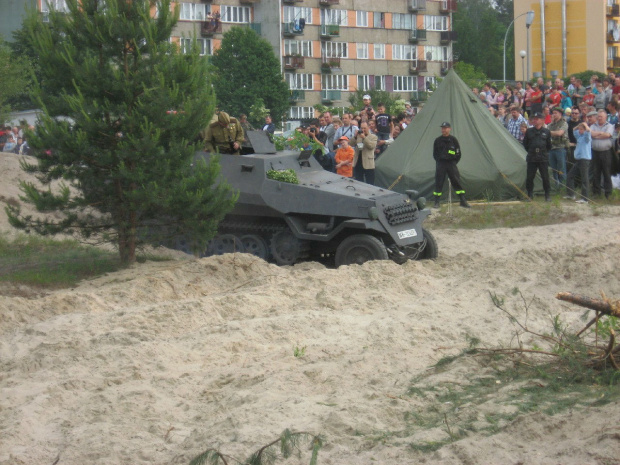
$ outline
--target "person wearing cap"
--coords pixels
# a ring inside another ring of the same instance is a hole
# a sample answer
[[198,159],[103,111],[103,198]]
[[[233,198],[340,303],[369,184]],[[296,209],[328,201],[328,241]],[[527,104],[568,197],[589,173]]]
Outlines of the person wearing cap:
[[446,175],[447,175],[460,199],[460,206],[466,208],[471,208],[465,197],[465,191],[462,186],[460,180],[460,174],[457,165],[461,158],[461,152],[460,145],[456,137],[451,135],[451,126],[449,122],[444,122],[440,125],[442,135],[435,139],[433,147],[433,157],[436,162],[434,201],[434,207],[439,208]]
[[220,111],[216,122],[211,123],[207,128],[204,138],[205,147],[205,151],[210,152],[218,152],[224,154],[228,154],[239,155],[241,146],[244,140],[244,132],[240,123],[237,119],[229,116],[226,112]]
[[548,128],[544,127],[543,115],[539,112],[534,112],[531,119],[534,126],[527,129],[524,137],[523,144],[527,152],[526,160],[527,164],[526,187],[528,197],[531,201],[533,195],[534,179],[538,170],[542,179],[546,202],[551,201],[550,194],[550,185],[548,169],[548,154],[551,149],[551,134]]
[[366,115],[368,121],[374,118],[375,114],[374,108],[372,107],[371,102],[371,97],[368,93],[363,96],[363,102],[364,106],[362,110],[361,109],[361,113]]
[[374,186],[375,176],[375,149],[377,145],[378,137],[370,131],[369,126],[367,122],[362,122],[360,129],[356,135],[355,142],[355,153],[353,163],[355,179],[366,183]]
[[549,153],[549,161],[557,190],[561,185],[565,185],[567,171],[566,170],[566,151],[569,146],[568,131],[568,125],[563,116],[563,112],[561,107],[556,107],[552,109],[552,121],[547,126],[550,132],[551,136],[552,147]]
[[405,102],[405,114],[410,117],[413,117],[414,115],[414,110],[410,102]]
[[337,174],[346,177],[352,177],[353,173],[354,149],[350,147],[348,142],[349,140],[347,136],[342,136],[338,141],[339,148],[336,152],[335,158],[336,166],[336,170]]

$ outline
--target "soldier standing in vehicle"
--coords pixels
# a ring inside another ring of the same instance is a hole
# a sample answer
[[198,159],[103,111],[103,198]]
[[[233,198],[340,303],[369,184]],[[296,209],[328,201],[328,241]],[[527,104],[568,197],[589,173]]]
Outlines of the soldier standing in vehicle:
[[451,126],[449,122],[443,122],[441,125],[441,131],[442,135],[435,139],[433,149],[433,156],[436,162],[434,201],[434,208],[439,208],[446,175],[447,175],[460,199],[460,206],[466,208],[471,208],[465,197],[465,192],[460,181],[460,174],[457,165],[461,158],[461,150],[458,140],[450,134],[451,130]]
[[210,152],[217,152],[227,154],[239,155],[241,146],[244,140],[244,132],[239,121],[235,118],[231,118],[226,112],[220,111],[218,115],[218,119],[207,127],[206,133],[204,138],[205,146],[205,151]]
[[543,125],[543,115],[539,112],[535,112],[532,117],[533,127],[528,128],[524,136],[523,145],[527,152],[526,160],[527,164],[526,187],[527,193],[529,200],[533,199],[533,193],[534,179],[537,171],[539,171],[542,179],[545,196],[545,201],[551,201],[550,194],[550,184],[548,168],[549,158],[548,154],[551,149],[551,132]]

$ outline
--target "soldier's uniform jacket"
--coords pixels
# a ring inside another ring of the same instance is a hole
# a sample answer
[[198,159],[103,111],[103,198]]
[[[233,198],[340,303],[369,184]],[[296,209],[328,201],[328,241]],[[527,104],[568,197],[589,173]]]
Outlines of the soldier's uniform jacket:
[[549,129],[542,127],[539,129],[532,127],[527,129],[524,137],[523,144],[527,152],[526,162],[548,162],[548,153],[551,148],[551,135]]
[[435,139],[433,149],[433,156],[436,161],[449,161],[457,163],[461,160],[461,151],[459,143],[455,136],[450,135],[448,136],[440,136]]
[[244,141],[244,131],[239,121],[235,118],[231,117],[229,122],[226,127],[222,127],[217,120],[208,126],[206,132],[204,139],[205,145],[205,151],[210,152],[216,152],[228,154],[239,154],[239,151],[233,151],[232,147],[232,142],[236,142],[241,146]]

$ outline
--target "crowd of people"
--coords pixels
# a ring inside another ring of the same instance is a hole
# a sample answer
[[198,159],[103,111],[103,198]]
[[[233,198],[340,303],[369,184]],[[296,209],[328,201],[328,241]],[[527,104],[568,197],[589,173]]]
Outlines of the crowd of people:
[[[592,76],[588,86],[572,75],[566,88],[562,79],[558,78],[553,82],[539,78],[533,83],[526,83],[525,89],[519,81],[514,87],[508,86],[500,93],[495,86],[488,83],[480,90],[474,87],[473,92],[516,140],[523,144],[528,153],[528,172],[526,184],[527,194],[531,199],[533,192],[533,180],[537,170],[541,174],[546,200],[550,200],[551,186],[549,171],[550,166],[555,189],[566,189],[565,198],[584,203],[590,199],[590,185],[593,198],[603,195],[608,199],[612,192],[612,175],[620,171],[618,156],[620,128],[620,78],[611,73],[601,79],[596,75]],[[573,186],[576,179],[581,180],[581,194],[578,199]]]
[[[6,126],[0,129],[0,152],[4,152],[29,155],[30,153],[30,148],[25,138],[25,133],[24,129],[16,126]],[[34,129],[32,126],[30,129]]]

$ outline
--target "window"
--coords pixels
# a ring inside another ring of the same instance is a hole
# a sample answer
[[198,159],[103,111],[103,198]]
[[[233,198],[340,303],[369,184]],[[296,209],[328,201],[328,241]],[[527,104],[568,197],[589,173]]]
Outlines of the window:
[[[203,39],[201,38],[196,40],[200,55],[212,55],[211,42],[209,39]],[[180,44],[181,52],[185,54],[190,53],[192,44],[192,38],[180,38]]]
[[417,25],[417,19],[416,15],[410,14],[402,14],[394,13],[392,22],[393,20],[392,29],[402,29],[411,30],[416,29]]
[[315,111],[313,107],[302,107],[292,106],[289,111],[289,119],[308,119],[314,117]]
[[288,23],[293,22],[302,18],[304,18],[306,24],[312,24],[312,8],[302,7],[284,6],[284,11],[283,22]]
[[373,15],[373,24],[374,28],[385,28],[385,13],[374,12]]
[[357,80],[357,89],[359,90],[366,91],[370,90],[370,75],[358,75]]
[[448,31],[448,16],[442,16],[424,15],[424,29],[432,31]]
[[376,90],[381,90],[385,91],[386,89],[386,81],[385,76],[375,76],[374,79],[374,86]]
[[251,21],[250,14],[250,7],[230,6],[221,5],[221,21],[228,23],[248,23]]
[[417,53],[416,55],[417,50],[415,45],[398,45],[394,44],[392,47],[392,60],[415,60],[417,57]]
[[393,90],[396,92],[404,92],[413,91],[417,90],[417,79],[413,76],[393,76]]
[[41,5],[41,11],[43,18],[44,23],[49,21],[49,12],[52,11],[65,13],[69,11],[68,10],[65,0],[42,0]]
[[288,40],[284,40],[284,55],[298,55],[306,57],[312,57],[312,41],[304,41]]
[[348,44],[345,42],[322,42],[322,57],[328,58],[333,57],[348,58]]
[[374,59],[378,60],[379,59],[385,59],[385,44],[374,44]]
[[184,2],[180,4],[180,20],[197,20],[204,21],[206,18],[210,10],[210,6],[208,5],[197,3],[190,3]]
[[424,55],[427,61],[449,61],[449,56],[448,47],[442,46],[425,46],[424,49],[425,55]]
[[436,88],[437,82],[436,84],[436,79],[435,77],[427,76],[425,79],[425,90],[431,92]]
[[340,75],[333,75],[322,75],[322,90],[348,90],[348,76],[339,74]]
[[366,43],[358,43],[357,46],[357,59],[368,59],[368,44]]
[[368,12],[364,11],[357,11],[356,14],[356,22],[358,27],[368,27]]
[[348,22],[347,11],[345,10],[325,9],[321,9],[321,25],[336,25],[347,26]]
[[285,79],[289,86],[290,90],[313,90],[313,74],[308,74],[285,73]]

